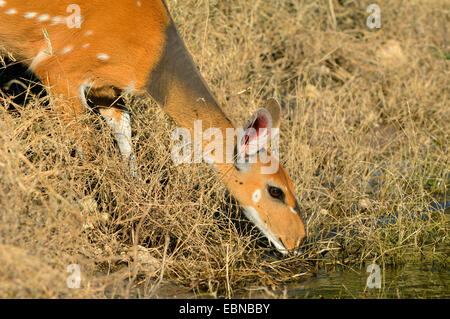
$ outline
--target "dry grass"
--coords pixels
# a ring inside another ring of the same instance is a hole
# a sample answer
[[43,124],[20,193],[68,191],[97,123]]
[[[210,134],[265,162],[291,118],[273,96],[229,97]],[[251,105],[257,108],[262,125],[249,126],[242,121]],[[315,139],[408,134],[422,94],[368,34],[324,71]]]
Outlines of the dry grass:
[[[448,1],[376,1],[382,9],[382,29],[371,31],[366,26],[366,7],[371,1],[267,1],[181,1],[171,0],[169,4],[176,23],[204,76],[226,112],[239,124],[268,97],[275,96],[283,103],[284,116],[281,134],[281,156],[293,179],[299,202],[307,217],[309,237],[304,256],[283,258],[272,251],[264,238],[247,223],[222,185],[205,164],[173,166],[170,156],[170,132],[176,127],[151,100],[131,99],[127,102],[133,113],[134,141],[143,181],[137,182],[131,178],[106,125],[96,116],[88,113],[82,120],[87,133],[96,136],[96,157],[92,162],[80,160],[53,110],[58,101],[30,95],[26,104],[15,104],[11,96],[0,92],[0,297],[171,297],[193,291],[198,296],[251,296],[248,287],[262,287],[268,296],[280,293],[282,284],[308,276],[318,267],[335,264],[358,267],[374,260],[380,264],[399,264],[412,261],[433,262],[446,266],[449,243],[447,215],[441,210],[426,213],[427,219],[419,218],[430,203],[446,201],[449,182],[449,44],[446,29],[449,24]],[[71,264],[80,264],[82,273],[82,289],[68,289],[66,267]],[[377,225],[380,216],[396,217],[396,223]],[[169,281],[175,288],[167,290]]]

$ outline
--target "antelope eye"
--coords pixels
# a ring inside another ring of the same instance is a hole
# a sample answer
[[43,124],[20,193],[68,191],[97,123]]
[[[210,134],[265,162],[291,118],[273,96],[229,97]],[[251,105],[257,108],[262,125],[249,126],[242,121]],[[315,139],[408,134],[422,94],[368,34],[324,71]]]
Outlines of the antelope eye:
[[282,200],[282,198],[284,194],[282,190],[280,188],[272,186],[269,186],[268,189],[269,195],[274,198]]

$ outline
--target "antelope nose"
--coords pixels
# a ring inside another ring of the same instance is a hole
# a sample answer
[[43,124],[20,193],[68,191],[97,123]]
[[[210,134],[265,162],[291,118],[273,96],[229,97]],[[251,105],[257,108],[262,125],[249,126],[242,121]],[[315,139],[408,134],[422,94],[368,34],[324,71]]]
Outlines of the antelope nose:
[[284,237],[286,238],[280,237],[279,240],[285,248],[287,250],[292,252],[296,252],[300,247],[300,245],[306,236],[306,231],[302,232],[300,236],[296,237]]
[[295,246],[298,246],[296,242],[293,238],[280,238],[280,241],[286,249],[287,250],[291,251],[296,249],[297,247]]

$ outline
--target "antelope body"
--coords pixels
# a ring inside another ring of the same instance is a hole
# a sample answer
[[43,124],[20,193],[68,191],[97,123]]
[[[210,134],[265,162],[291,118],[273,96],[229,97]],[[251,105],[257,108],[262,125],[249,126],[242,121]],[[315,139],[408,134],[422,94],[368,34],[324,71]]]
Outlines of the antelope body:
[[[59,107],[67,122],[77,117],[88,107],[87,95],[113,100],[124,91],[134,94],[150,94],[171,118],[180,126],[192,130],[196,120],[202,120],[203,128],[218,128],[223,131],[234,126],[219,106],[199,72],[176,29],[165,4],[162,0],[122,0],[117,2],[109,0],[78,0],[74,8],[72,0],[0,0],[0,45],[23,63],[43,81],[52,96],[64,96],[64,101]],[[243,164],[214,162],[213,166],[231,193],[238,201],[247,217],[254,223],[277,249],[282,252],[295,251],[306,234],[295,197],[293,185],[285,170],[274,157],[278,169],[275,173],[262,174],[260,169],[266,165],[245,145],[252,142],[247,138],[236,141],[246,152],[247,162]],[[110,126],[118,142],[121,153],[132,165],[136,165],[132,150],[130,118],[128,110],[113,107],[101,108],[100,112]],[[269,100],[266,109],[259,109],[247,124],[246,129],[266,127],[270,124],[277,128],[280,121],[280,106],[273,100]],[[70,15],[78,9],[80,15],[69,22]],[[75,143],[83,143],[83,137],[75,135]]]

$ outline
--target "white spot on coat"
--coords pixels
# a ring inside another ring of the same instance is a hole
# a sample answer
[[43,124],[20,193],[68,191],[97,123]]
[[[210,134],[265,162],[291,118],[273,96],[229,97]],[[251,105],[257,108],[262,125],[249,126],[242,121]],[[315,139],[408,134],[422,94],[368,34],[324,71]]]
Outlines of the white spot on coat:
[[51,25],[61,24],[66,22],[66,18],[60,16],[56,16],[51,18]]
[[27,12],[24,14],[24,18],[27,19],[31,19],[37,16],[37,13],[35,12]]
[[50,19],[50,15],[48,14],[40,14],[42,15],[38,16],[37,20],[40,22],[44,22],[49,20]]
[[297,214],[297,213],[293,207],[289,207],[291,212],[295,214]]
[[61,52],[62,55],[63,53],[63,55],[68,53],[72,51],[73,50],[73,46],[66,46],[66,48],[65,46]]
[[2,0],[0,0],[0,7],[4,7],[2,6],[6,5],[6,1]]
[[90,46],[90,43],[86,43],[82,45],[82,49],[83,47],[84,49]]
[[97,58],[100,60],[105,61],[109,60],[110,56],[109,58],[109,55],[103,53],[99,53],[98,55],[97,53]]
[[258,189],[257,190],[256,189],[252,195],[252,199],[255,204],[259,202],[261,198],[261,191],[262,190]]
[[93,31],[91,30],[87,30],[89,31],[86,31],[84,35],[87,36],[89,36],[93,34]]
[[12,8],[13,9],[9,9],[4,12],[9,15],[17,14],[18,11],[16,9]]

